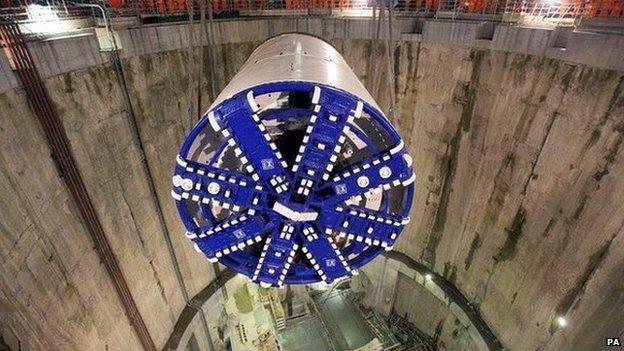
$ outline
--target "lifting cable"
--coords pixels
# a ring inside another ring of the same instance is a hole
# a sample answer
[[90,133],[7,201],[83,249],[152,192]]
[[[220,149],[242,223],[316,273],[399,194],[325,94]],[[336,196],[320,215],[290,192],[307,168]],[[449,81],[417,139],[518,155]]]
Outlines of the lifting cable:
[[217,55],[217,49],[218,49],[215,37],[215,29],[213,8],[210,2],[208,8],[209,29],[208,33],[209,51],[209,58],[212,70],[210,75],[211,85],[210,97],[213,102],[217,97],[217,95],[220,90],[217,84],[217,63],[216,59]]
[[[386,66],[387,70],[387,81],[390,104],[388,114],[389,119],[393,120],[396,118],[395,109],[395,83],[394,60],[394,45],[392,25],[393,9],[392,0],[381,0],[380,9],[380,19],[378,24],[376,41],[379,41],[379,33],[380,28],[379,23],[384,15],[384,7],[387,6],[388,16],[387,26],[385,28],[385,50],[387,50],[387,56],[388,58]],[[374,313],[379,309],[379,303],[383,294],[383,289],[387,268],[387,257],[384,257],[384,259],[381,270],[381,277],[374,296]]]
[[[207,29],[207,38],[208,42],[207,47],[209,48],[208,53],[208,57],[210,65],[210,85],[209,98],[213,103],[218,96],[217,75],[217,67],[216,54],[218,49],[215,38],[215,34],[214,14],[212,4],[209,0],[204,0],[208,5],[208,27],[206,27],[205,20],[205,13],[201,19],[202,35]],[[220,272],[219,264],[215,262],[212,265],[215,277],[219,276]],[[203,65],[204,61],[203,50],[202,53],[201,59],[202,65],[202,71],[199,73],[203,75]],[[222,287],[223,295],[226,295],[226,288],[224,284]],[[204,39],[202,39],[202,43],[204,43]]]
[[[162,211],[162,206],[156,192],[151,169],[142,146],[143,144],[138,128],[128,89],[126,84],[126,80],[118,53],[118,49],[112,27],[108,21],[107,10],[99,5],[95,5],[102,11],[108,35],[112,45],[109,57],[112,64],[118,81],[122,89],[126,111],[132,132],[133,142],[141,154],[142,165],[148,179],[147,183],[151,199],[157,207],[157,215],[167,249],[169,257],[173,266],[176,279],[186,304],[197,311],[201,311],[202,323],[208,341],[209,349],[213,351],[214,347],[210,335],[206,319],[202,309],[192,302],[189,296],[188,292],[166,223]],[[192,24],[189,27],[189,42],[191,46],[193,42],[193,37]],[[192,126],[192,115],[189,110],[189,118]],[[192,55],[193,47],[189,46],[189,51]],[[193,16],[189,16],[191,22]],[[192,15],[192,5],[190,10]],[[188,108],[192,110],[192,105]]]
[[396,117],[396,113],[395,108],[396,107],[395,76],[394,66],[395,62],[395,43],[393,37],[393,7],[392,0],[386,0],[388,8],[388,17],[386,43],[386,47],[388,51],[387,74],[387,81],[390,100],[389,115],[391,121],[395,122]]
[[[367,88],[372,95],[372,85],[373,66],[374,46],[374,42],[372,38],[371,40],[369,56],[369,65],[367,81]],[[376,7],[373,3],[372,10],[372,19],[370,23],[370,32],[372,32],[372,37],[375,38],[375,29],[376,15],[377,17],[376,11]]]
[[378,70],[376,65],[378,48],[380,41],[381,22],[383,17],[383,7],[376,3],[373,7],[373,18],[371,22],[371,26],[373,34],[373,38],[371,42],[371,49],[369,62],[370,66],[369,76],[368,87],[369,92],[373,95],[375,95],[376,86]]
[[[389,99],[389,110],[388,116],[391,120],[395,118],[396,97],[395,92],[394,51],[395,45],[393,35],[393,12],[391,0],[378,0],[381,2],[378,5],[373,7],[373,18],[371,24],[373,35],[373,39],[371,43],[371,50],[369,60],[370,69],[369,71],[368,90],[372,95],[376,95],[379,71],[377,63],[377,59],[379,47],[383,47],[382,56],[387,52],[387,80]],[[386,16],[385,11],[387,6],[388,17],[387,24],[382,26]],[[382,44],[382,30],[384,30],[385,40]],[[377,7],[378,13],[375,10]]]
[[[194,65],[195,67],[194,52],[195,39],[194,30],[194,0],[186,0],[188,19],[188,38],[187,61],[187,75],[188,79],[187,88],[188,100],[187,112],[189,125],[188,125],[189,131],[195,123],[195,114],[194,101],[193,97],[195,88],[195,72]],[[196,109],[199,110],[199,105]]]
[[200,119],[202,111],[202,97],[203,77],[204,55],[205,29],[206,5],[206,0],[199,0],[200,16],[199,58],[196,62],[197,66],[197,83],[196,87],[197,93],[197,99],[196,101],[197,105],[196,118],[197,122]]
[[[204,75],[205,57],[204,50],[208,46],[208,57],[210,65],[210,89],[208,92],[208,97],[210,101],[215,101],[218,87],[216,83],[217,75],[216,52],[217,48],[214,34],[215,30],[213,11],[212,4],[206,0],[199,0],[200,19],[199,22],[199,39],[195,43],[195,35],[193,19],[194,15],[194,5],[187,5],[189,19],[188,78],[188,94],[189,114],[190,124],[189,129],[201,118],[203,110],[202,107],[202,92],[207,86],[204,80]],[[195,46],[199,46],[199,56],[196,60],[195,53]],[[206,7],[208,11],[208,27],[206,24]],[[189,0],[188,3],[192,3],[193,0]],[[193,98],[196,93],[196,99]]]
[[[205,11],[205,0],[199,0],[200,6],[200,36],[199,41],[200,59],[195,61],[195,53],[194,0],[187,0],[188,26],[188,39],[189,43],[187,52],[188,56],[187,66],[188,78],[187,92],[188,102],[187,114],[188,116],[188,130],[190,131],[201,115],[201,91],[202,77],[204,33]],[[210,333],[206,317],[202,307],[194,302],[189,296],[188,290],[184,281],[176,254],[167,230],[167,246],[169,255],[186,305],[190,307],[199,313],[203,330],[207,340],[209,350],[214,350],[213,342]],[[197,94],[196,100],[193,96]]]

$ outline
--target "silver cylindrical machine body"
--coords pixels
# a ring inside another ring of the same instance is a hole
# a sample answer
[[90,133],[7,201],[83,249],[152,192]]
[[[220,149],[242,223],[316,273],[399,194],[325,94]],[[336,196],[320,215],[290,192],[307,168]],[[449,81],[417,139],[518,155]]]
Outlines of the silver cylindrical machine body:
[[349,93],[356,96],[376,109],[380,110],[375,101],[340,54],[333,46],[321,39],[308,35],[292,33],[280,35],[267,40],[254,51],[235,76],[219,95],[210,108],[211,109],[236,94],[260,85],[276,82],[308,82],[332,87]]

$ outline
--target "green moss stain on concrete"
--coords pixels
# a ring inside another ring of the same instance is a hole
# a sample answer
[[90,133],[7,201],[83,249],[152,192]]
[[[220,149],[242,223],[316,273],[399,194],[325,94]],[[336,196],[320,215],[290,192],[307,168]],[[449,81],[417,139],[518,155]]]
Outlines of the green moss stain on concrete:
[[[593,274],[605,258],[608,252],[614,237],[604,244],[590,257],[585,266],[583,273],[577,279],[574,285],[567,292],[557,305],[554,316],[565,315],[572,306],[574,302],[584,291],[585,287]],[[550,329],[551,335],[557,329],[553,322],[553,324]]]
[[[624,75],[619,80],[617,85],[607,107],[607,110],[597,127],[592,133],[589,140],[585,143],[585,148],[588,148],[596,143],[599,138],[602,134],[601,130],[605,125],[608,119],[613,115],[614,111],[621,109],[624,105]],[[615,126],[612,131],[618,134],[615,140],[609,148],[607,152],[602,158],[607,162],[594,172],[593,178],[598,182],[601,181],[603,177],[609,174],[609,169],[614,162],[624,139],[624,122],[621,122]],[[607,73],[605,76],[609,79],[612,75]]]
[[444,266],[443,276],[449,281],[454,284],[457,282],[457,267],[450,262],[446,262]]
[[482,243],[481,237],[480,236],[477,232],[471,243],[471,245],[467,256],[464,262],[465,264],[465,270],[468,271],[474,258],[474,256],[477,250],[481,247]]
[[512,222],[510,226],[506,231],[507,233],[507,237],[505,242],[503,246],[495,257],[495,260],[498,262],[509,260],[514,258],[517,250],[517,245],[523,233],[523,227],[525,223],[526,219],[526,212],[524,208],[520,207],[517,211]]
[[233,296],[234,297],[236,306],[239,311],[244,314],[249,313],[253,310],[253,306],[249,292],[246,283],[236,291]]
[[511,305],[513,305],[514,304],[518,295],[518,292],[514,292],[513,296],[512,294]]
[[64,73],[62,76],[63,81],[64,85],[64,92],[68,94],[75,92],[75,90],[73,86],[73,82],[71,77],[71,73]]
[[552,229],[555,226],[557,222],[557,218],[554,218],[554,217],[550,219],[545,229],[542,234],[543,239],[544,238],[546,238],[549,236]]
[[426,248],[423,252],[423,260],[433,266],[435,265],[436,251],[442,236],[448,215],[448,206],[457,167],[461,141],[464,134],[470,131],[470,123],[474,109],[480,68],[484,53],[483,51],[473,51],[471,54],[472,63],[473,67],[469,84],[463,87],[466,98],[463,100],[456,100],[456,102],[463,104],[462,113],[455,134],[448,144],[446,153],[442,160],[442,174],[444,178],[443,184],[441,190],[441,194],[434,220],[432,230],[429,236]]
[[588,199],[588,195],[586,194],[584,194],[575,211],[572,217],[573,219],[578,220],[580,217],[586,205]]
[[439,341],[443,328],[445,320],[443,319],[436,324],[436,326],[435,331],[433,337],[433,338],[436,344]]
[[471,121],[473,116],[474,106],[476,99],[476,90],[471,84],[465,88],[467,89],[466,94],[466,101],[463,108],[462,112],[461,121],[461,125],[464,132],[468,132],[470,129]]

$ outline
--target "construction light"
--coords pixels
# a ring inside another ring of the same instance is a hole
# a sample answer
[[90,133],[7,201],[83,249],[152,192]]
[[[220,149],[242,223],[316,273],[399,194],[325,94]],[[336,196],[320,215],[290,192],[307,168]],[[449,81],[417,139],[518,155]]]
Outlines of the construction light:
[[51,21],[58,20],[58,17],[50,7],[36,4],[32,4],[27,7],[28,16],[30,20],[35,21]]
[[27,12],[30,23],[24,24],[24,27],[29,31],[33,33],[49,33],[47,34],[63,32],[71,29],[68,24],[60,21],[55,11],[50,7],[37,4],[32,4],[27,7]]

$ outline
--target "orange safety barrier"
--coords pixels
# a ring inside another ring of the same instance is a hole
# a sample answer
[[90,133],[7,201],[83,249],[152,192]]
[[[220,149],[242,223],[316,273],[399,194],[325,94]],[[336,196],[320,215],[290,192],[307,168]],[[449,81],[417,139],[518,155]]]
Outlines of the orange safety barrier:
[[140,12],[145,13],[154,13],[165,14],[167,13],[167,9],[166,5],[165,0],[141,0],[139,3],[139,8]]
[[425,12],[433,12],[437,10],[440,4],[439,0],[426,2],[426,0],[405,0],[405,6],[404,11]]
[[440,0],[426,0],[424,1],[425,5],[425,10],[429,12],[433,12],[437,11],[440,6]]
[[460,11],[468,13],[472,13],[491,14],[496,13],[498,6],[498,2],[495,0],[460,0],[459,7]]
[[505,5],[506,12],[517,13],[521,13],[522,9],[523,1],[511,0],[506,0]]
[[285,0],[285,3],[286,9],[290,10],[303,9],[304,7],[304,1],[302,0]]
[[539,2],[535,1],[515,0],[513,6],[512,11],[510,12],[518,14],[527,13],[535,13],[538,9]]
[[244,9],[259,10],[265,10],[267,4],[266,0],[239,0],[239,5],[238,9],[240,10]]
[[587,5],[587,9],[586,14],[590,17],[620,17],[624,16],[624,0],[590,0]]
[[[499,13],[530,14],[546,14],[555,18],[576,18],[582,16],[620,18],[624,17],[624,0],[558,0],[554,3],[546,2],[550,0],[444,0],[398,0],[400,5],[399,11],[426,13],[432,13],[440,10],[449,11],[453,10],[466,13],[494,14]],[[137,8],[141,14],[158,14],[162,15],[187,13],[187,1],[193,1],[194,8],[198,9],[197,0],[107,0],[111,9]],[[328,9],[332,8],[341,10],[363,6],[370,6],[369,2],[363,3],[350,0],[276,0],[270,4],[271,8],[279,9],[298,10],[310,8]],[[266,0],[208,0],[214,13],[244,10],[265,10],[269,5]],[[23,6],[29,3],[34,3],[34,0],[0,0],[0,8]]]
[[582,0],[561,0],[561,5],[557,13],[557,16],[562,17],[576,17],[581,12],[582,6]]
[[461,0],[459,6],[460,11],[464,12],[473,13],[479,13],[483,12],[486,6],[485,0]]
[[211,0],[210,3],[212,7],[213,11],[213,12],[218,13],[224,11],[226,11],[228,8],[227,0]]
[[309,7],[316,8],[321,8],[326,9],[332,7],[332,4],[330,0],[310,0],[308,4],[309,4]]

